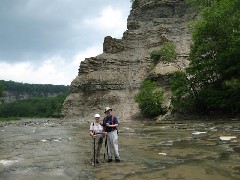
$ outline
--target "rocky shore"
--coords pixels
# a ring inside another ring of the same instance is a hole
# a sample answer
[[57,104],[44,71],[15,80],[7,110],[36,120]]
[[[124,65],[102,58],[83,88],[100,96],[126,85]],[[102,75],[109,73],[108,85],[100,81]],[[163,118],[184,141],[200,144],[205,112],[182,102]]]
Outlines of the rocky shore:
[[3,120],[5,121],[1,120],[0,123],[0,127],[9,126],[39,126],[37,125],[49,126],[53,127],[58,125],[62,125],[63,123],[64,122],[60,119],[50,118],[42,119],[38,118],[34,119],[33,118],[29,119],[23,118],[20,120]]

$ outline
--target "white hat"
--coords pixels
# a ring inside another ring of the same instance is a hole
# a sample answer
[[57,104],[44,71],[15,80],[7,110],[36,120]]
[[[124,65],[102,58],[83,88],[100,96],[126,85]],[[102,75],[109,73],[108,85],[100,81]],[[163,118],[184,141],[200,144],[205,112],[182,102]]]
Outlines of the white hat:
[[113,110],[109,107],[106,107],[104,113],[105,113],[110,110],[112,111]]
[[100,118],[100,115],[99,114],[95,114],[94,118],[95,117],[96,118]]

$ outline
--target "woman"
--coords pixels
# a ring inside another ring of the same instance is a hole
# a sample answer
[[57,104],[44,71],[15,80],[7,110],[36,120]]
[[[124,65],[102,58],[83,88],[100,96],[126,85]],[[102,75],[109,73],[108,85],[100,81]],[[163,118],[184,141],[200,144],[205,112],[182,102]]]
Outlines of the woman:
[[[100,121],[100,116],[99,114],[95,114],[94,119],[95,117],[95,122],[90,124],[90,135],[93,139],[94,140],[95,138],[95,147],[94,151],[97,153],[93,153],[92,157],[91,158],[91,164],[94,165],[96,161],[96,163],[99,163],[100,161],[99,162],[100,158],[100,151],[102,146],[103,140],[103,128],[101,124],[99,123]],[[94,157],[95,154],[95,158]],[[95,159],[95,162],[94,161]]]

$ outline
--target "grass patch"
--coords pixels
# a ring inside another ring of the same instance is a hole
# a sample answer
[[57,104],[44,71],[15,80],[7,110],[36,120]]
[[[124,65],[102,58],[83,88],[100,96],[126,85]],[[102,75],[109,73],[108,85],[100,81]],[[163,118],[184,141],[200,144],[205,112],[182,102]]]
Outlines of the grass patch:
[[21,120],[21,118],[19,117],[0,117],[0,121],[8,121],[17,120]]

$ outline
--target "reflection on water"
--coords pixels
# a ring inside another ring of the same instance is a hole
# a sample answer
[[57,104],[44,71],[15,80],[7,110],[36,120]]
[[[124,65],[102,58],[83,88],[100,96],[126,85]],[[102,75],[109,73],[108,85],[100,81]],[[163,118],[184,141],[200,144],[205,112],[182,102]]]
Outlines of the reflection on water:
[[92,140],[89,136],[89,124],[69,125],[64,125],[56,124],[52,126],[43,125],[12,126],[0,127],[0,179],[15,179],[19,180],[24,179],[44,180],[49,179],[74,179],[103,179],[124,179],[128,180],[155,179],[215,179],[219,180],[224,179],[240,179],[240,122],[233,121],[225,122],[196,122],[184,121],[184,123],[180,122],[165,122],[158,124],[145,124],[137,122],[131,123],[121,123],[119,131],[119,146],[121,159],[121,163],[107,163],[103,158],[105,147],[102,148],[102,162],[94,167],[89,163],[92,149]]

